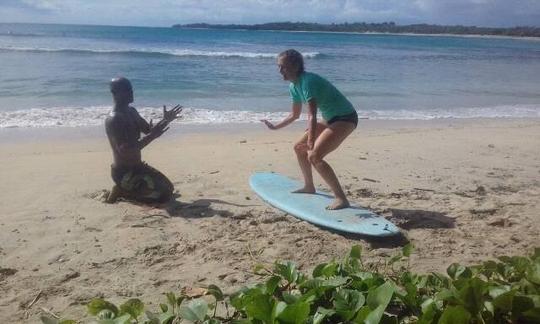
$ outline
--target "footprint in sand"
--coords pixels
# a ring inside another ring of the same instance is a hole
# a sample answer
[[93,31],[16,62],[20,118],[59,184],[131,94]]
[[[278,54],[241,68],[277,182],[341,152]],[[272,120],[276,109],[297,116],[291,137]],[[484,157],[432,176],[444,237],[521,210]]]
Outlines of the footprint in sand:
[[106,200],[110,193],[110,191],[106,189],[102,189],[94,192],[84,194],[83,196],[84,198],[93,199],[98,201],[103,202]]

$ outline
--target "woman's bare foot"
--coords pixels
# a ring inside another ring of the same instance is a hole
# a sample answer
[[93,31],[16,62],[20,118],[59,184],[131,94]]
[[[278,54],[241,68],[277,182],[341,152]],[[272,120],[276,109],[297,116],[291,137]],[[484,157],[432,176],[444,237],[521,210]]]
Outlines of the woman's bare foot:
[[333,203],[326,207],[327,210],[335,210],[342,209],[346,208],[350,206],[349,202],[345,199],[336,198]]
[[305,187],[292,191],[292,193],[303,193],[314,194],[316,191],[317,190],[313,187]]

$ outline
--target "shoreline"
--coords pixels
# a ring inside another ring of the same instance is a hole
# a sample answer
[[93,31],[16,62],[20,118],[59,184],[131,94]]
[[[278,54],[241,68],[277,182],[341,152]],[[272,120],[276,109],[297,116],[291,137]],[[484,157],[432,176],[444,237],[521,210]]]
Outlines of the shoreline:
[[[444,118],[422,119],[378,119],[360,118],[358,128],[366,128],[370,130],[378,129],[423,128],[455,126],[478,125],[489,123],[523,123],[527,124],[540,122],[540,118],[522,117],[515,117],[511,118],[505,117],[476,117],[472,118]],[[0,143],[5,143],[15,141],[31,141],[43,139],[48,140],[53,140],[60,139],[65,140],[67,136],[69,141],[84,139],[106,138],[104,125],[98,126],[79,126],[73,127],[69,126],[31,127],[18,127],[0,128]],[[184,124],[181,121],[172,123],[169,131],[163,135],[164,138],[169,137],[176,138],[179,136],[189,134],[219,133],[236,134],[247,133],[252,131],[269,130],[261,123],[254,122],[240,123],[196,124]],[[307,120],[298,120],[280,132],[289,130],[302,131],[305,129]]]
[[428,36],[439,37],[461,37],[503,39],[527,40],[532,41],[540,41],[540,36],[512,36],[500,35],[478,34],[441,34],[407,33],[378,32],[365,32],[343,31],[313,31],[291,30],[256,29],[246,29],[240,28],[236,29],[220,28],[185,27],[175,27],[171,26],[170,28],[177,29],[209,30],[223,30],[246,31],[280,32],[301,33],[317,33],[361,35],[377,35],[400,36],[415,36],[424,37]]

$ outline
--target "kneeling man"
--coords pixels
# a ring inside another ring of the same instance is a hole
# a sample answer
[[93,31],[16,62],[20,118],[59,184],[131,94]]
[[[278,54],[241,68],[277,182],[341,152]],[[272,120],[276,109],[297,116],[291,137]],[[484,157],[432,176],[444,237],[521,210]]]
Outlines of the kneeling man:
[[[174,187],[170,180],[160,172],[143,162],[141,156],[141,150],[151,142],[168,130],[168,124],[178,117],[183,107],[178,105],[168,111],[164,105],[163,110],[163,118],[154,126],[151,119],[149,123],[130,105],[133,101],[133,92],[131,84],[128,79],[122,77],[111,80],[110,87],[114,102],[114,107],[112,113],[105,121],[106,131],[113,153],[114,162],[111,166],[111,175],[115,184],[106,200],[109,203],[114,203],[120,197],[145,203],[161,203],[169,201],[172,197]],[[141,138],[141,132],[146,135]]]

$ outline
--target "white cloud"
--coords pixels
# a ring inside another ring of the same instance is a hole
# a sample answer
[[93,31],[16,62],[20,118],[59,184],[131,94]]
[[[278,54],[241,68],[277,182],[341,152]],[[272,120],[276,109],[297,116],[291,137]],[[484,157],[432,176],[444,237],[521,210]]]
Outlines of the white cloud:
[[540,20],[540,1],[536,0],[388,0],[337,0],[333,1],[323,0],[200,0],[83,0],[0,0],[0,22],[21,21],[31,22],[108,24],[119,25],[143,25],[166,26],[176,23],[208,22],[213,23],[257,23],[281,21],[337,22],[373,22],[394,21],[401,24],[422,22],[444,24],[487,25],[538,25]]

